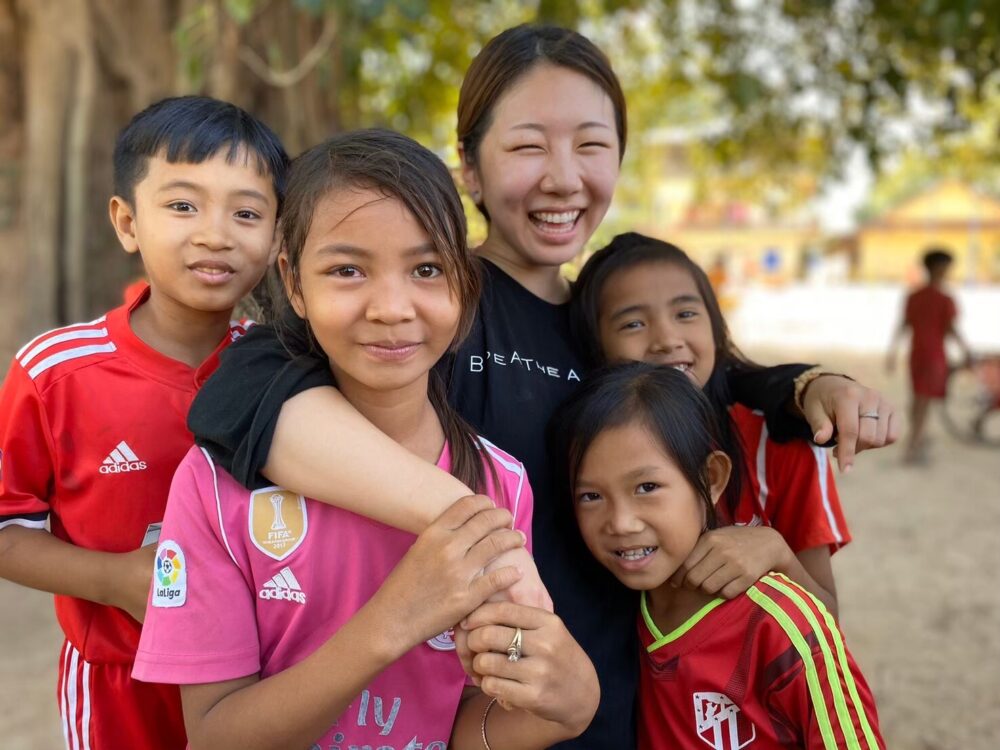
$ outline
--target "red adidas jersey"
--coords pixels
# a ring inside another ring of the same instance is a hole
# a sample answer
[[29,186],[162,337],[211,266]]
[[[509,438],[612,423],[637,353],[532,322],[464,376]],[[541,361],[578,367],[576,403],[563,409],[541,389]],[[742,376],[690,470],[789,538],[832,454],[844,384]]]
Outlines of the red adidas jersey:
[[837,490],[828,450],[800,440],[783,443],[776,442],[769,437],[764,415],[737,404],[728,410],[742,443],[750,481],[745,482],[734,522],[741,525],[770,525],[780,532],[791,549],[796,552],[823,545],[829,545],[831,553],[848,543],[851,539]]
[[[33,339],[16,354],[0,393],[0,527],[13,524],[43,529],[48,518],[53,535],[80,547],[110,552],[126,552],[140,547],[149,525],[161,522],[173,473],[194,441],[186,426],[187,411],[198,388],[217,366],[220,351],[245,331],[236,323],[215,352],[196,370],[163,355],[142,342],[129,327],[129,314],[149,297],[147,291],[97,320],[53,330]],[[132,662],[138,643],[140,625],[122,610],[70,597],[55,596],[56,614],[68,639],[88,663]]]
[[644,750],[741,750],[789,750],[793,748],[856,748],[860,750],[884,750],[872,694],[845,644],[835,622],[819,601],[784,575],[771,574],[762,578],[744,595],[729,601],[716,599],[671,633],[663,635],[649,616],[644,595],[638,630],[643,649],[639,697],[639,749]]

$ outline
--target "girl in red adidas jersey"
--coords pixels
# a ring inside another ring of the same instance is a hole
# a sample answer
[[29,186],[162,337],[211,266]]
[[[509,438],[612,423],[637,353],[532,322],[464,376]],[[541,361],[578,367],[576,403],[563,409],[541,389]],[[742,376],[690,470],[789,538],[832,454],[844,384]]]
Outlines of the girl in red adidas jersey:
[[719,527],[718,501],[724,496],[735,461],[720,448],[725,442],[717,410],[691,379],[678,369],[633,362],[604,370],[588,380],[558,412],[555,423],[575,514],[583,540],[593,557],[630,589],[642,591],[638,628],[642,651],[639,694],[639,748],[653,750],[664,748],[734,750],[752,745],[755,750],[806,748],[877,750],[884,747],[872,694],[846,647],[835,620],[819,599],[780,572],[763,574],[746,592],[726,601],[700,589],[674,586],[674,577],[706,536]]
[[[783,572],[815,594],[836,615],[836,589],[829,556],[850,540],[826,450],[800,440],[780,444],[769,438],[764,416],[730,400],[726,386],[729,373],[756,369],[732,343],[715,294],[704,271],[676,246],[637,233],[620,235],[590,258],[578,277],[571,306],[572,323],[592,364],[637,360],[675,367],[703,389],[719,416],[724,448],[734,458],[735,470],[718,511],[726,525],[703,536],[672,576],[672,583],[731,598],[742,594],[762,575],[773,570]],[[879,427],[889,429],[888,420]]]

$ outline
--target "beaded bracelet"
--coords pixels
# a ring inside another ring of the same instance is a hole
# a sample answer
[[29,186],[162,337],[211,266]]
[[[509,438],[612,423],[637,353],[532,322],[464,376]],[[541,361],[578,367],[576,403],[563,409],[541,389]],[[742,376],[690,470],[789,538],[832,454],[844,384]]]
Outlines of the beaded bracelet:
[[497,701],[497,697],[493,697],[488,703],[484,711],[481,724],[481,734],[483,743],[485,750],[492,750],[492,749],[487,738],[486,728],[487,720],[489,714],[494,705]]

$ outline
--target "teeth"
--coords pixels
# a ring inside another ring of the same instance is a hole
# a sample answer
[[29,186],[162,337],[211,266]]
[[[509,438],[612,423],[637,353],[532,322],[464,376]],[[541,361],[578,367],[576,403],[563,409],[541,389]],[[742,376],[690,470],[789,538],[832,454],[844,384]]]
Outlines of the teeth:
[[657,548],[655,547],[643,547],[643,548],[624,550],[617,550],[615,554],[625,560],[630,561],[640,560],[649,555]]
[[534,219],[551,224],[568,224],[573,222],[580,216],[581,210],[575,210],[573,211],[561,212],[557,213],[553,212],[535,212],[531,214]]
[[689,365],[685,364],[676,364],[672,365],[673,369],[677,370],[683,373],[689,371]]

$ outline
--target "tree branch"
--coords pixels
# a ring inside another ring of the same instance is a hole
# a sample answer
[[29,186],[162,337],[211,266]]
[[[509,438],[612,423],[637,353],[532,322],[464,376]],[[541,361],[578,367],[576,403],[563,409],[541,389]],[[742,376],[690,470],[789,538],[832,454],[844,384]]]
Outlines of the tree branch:
[[270,85],[279,88],[288,88],[296,85],[311,72],[330,48],[335,38],[337,27],[334,13],[328,12],[324,17],[324,25],[319,37],[314,45],[293,68],[283,71],[277,71],[273,69],[255,52],[247,46],[242,46],[239,52],[239,59],[260,78]]

